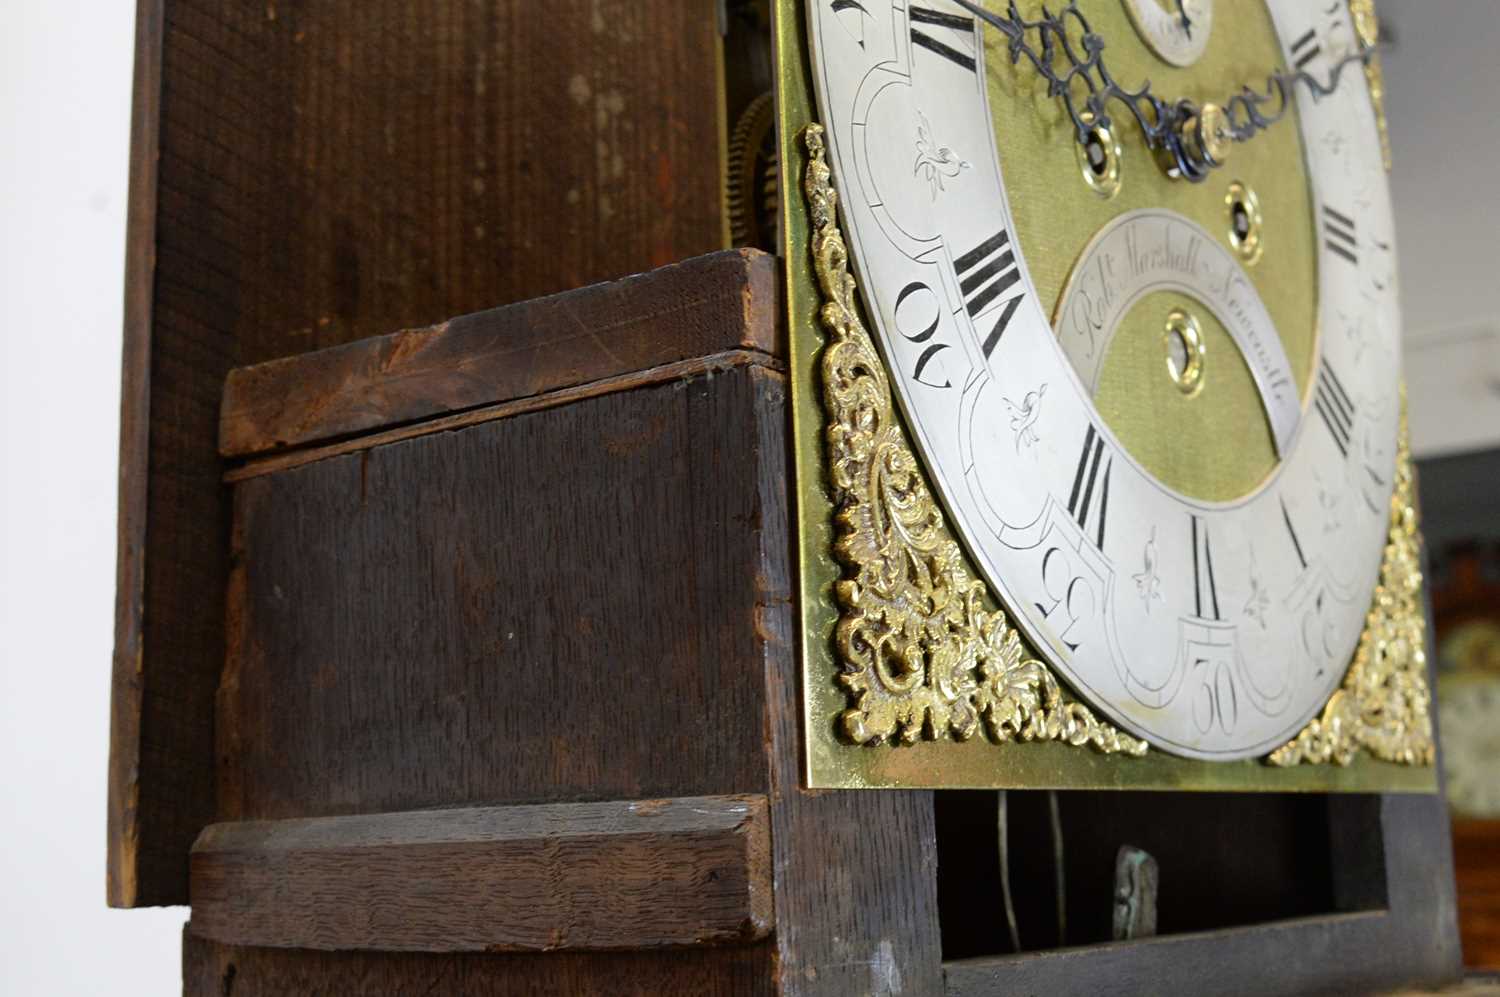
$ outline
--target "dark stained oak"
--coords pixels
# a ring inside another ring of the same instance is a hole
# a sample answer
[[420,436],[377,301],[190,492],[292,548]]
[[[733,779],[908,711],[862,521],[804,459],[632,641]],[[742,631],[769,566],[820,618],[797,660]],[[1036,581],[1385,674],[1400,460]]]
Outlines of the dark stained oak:
[[1500,969],[1500,820],[1455,819],[1452,827],[1458,913],[1465,965],[1493,970]]
[[314,949],[453,952],[517,950],[636,949],[743,942],[763,938],[772,928],[772,899],[768,820],[764,796],[740,796],[434,810],[387,814],[210,825],[198,838],[191,856],[192,928],[197,935],[228,944]]
[[401,997],[416,995],[476,997],[772,997],[777,993],[774,947],[767,941],[744,945],[666,949],[636,952],[458,953],[329,952],[226,946],[197,936],[190,923],[183,935],[184,994],[190,997],[283,997],[294,995],[325,997]]
[[[220,451],[227,456],[240,457],[541,394],[666,364],[740,349],[782,355],[775,338],[779,302],[776,258],[754,250],[730,250],[621,280],[460,317],[433,327],[404,331],[232,371],[226,383],[220,426]],[[724,320],[738,310],[743,315],[738,323]]]
[[119,572],[110,798],[109,901],[119,907],[187,901],[187,848],[214,813],[212,704],[224,649],[230,503],[217,450],[221,391],[230,368],[327,347],[649,269],[725,247],[717,89],[720,39],[716,17],[696,3],[612,1],[555,5],[538,17],[533,3],[442,0],[416,5],[396,0],[140,0],[137,38],[122,416]]
[[803,790],[800,686],[787,481],[787,397],[784,377],[768,365],[752,363],[337,455],[238,481],[229,655],[219,706],[221,820],[278,819],[459,804],[491,804],[711,793],[768,793],[778,929],[774,936],[781,993],[940,993],[942,982],[935,899],[931,793],[834,793]]
[[756,623],[764,512],[756,481],[784,474],[786,450],[761,445],[761,421],[786,419],[780,375],[752,365],[419,437],[238,482],[228,654],[219,699],[219,820],[280,819],[460,806],[766,792],[765,680]]
[[[803,786],[804,746],[791,504],[784,470],[758,478],[763,542],[756,563],[755,620],[764,663],[778,925],[777,942],[782,995],[937,995],[943,993],[936,886],[936,832],[930,791],[816,791]],[[766,378],[770,396],[759,412],[760,451],[787,454],[786,398],[783,380]]]

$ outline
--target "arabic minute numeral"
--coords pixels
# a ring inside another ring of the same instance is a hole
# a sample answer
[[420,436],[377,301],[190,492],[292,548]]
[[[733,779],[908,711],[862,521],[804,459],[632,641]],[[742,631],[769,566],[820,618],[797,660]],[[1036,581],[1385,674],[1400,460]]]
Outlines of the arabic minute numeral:
[[[1020,281],[1020,273],[1007,230],[1002,230],[954,260],[954,267],[968,316],[976,320]],[[998,316],[985,337],[982,346],[983,355],[988,359],[1000,341],[1024,296],[1024,291],[1000,301]],[[985,314],[986,325],[989,317]]]

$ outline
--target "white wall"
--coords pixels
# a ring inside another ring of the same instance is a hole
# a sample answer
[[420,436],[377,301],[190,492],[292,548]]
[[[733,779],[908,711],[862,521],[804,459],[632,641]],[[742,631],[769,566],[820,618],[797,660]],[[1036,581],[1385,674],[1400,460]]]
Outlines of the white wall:
[[1500,445],[1500,216],[1500,131],[1493,108],[1500,97],[1500,4],[1492,0],[1377,0],[1377,7],[1396,40],[1384,58],[1393,153],[1392,189],[1395,207],[1407,349],[1408,394],[1414,452],[1421,457]]
[[111,911],[104,906],[105,773],[112,638],[122,270],[134,6],[132,0],[0,0],[0,448],[0,993],[8,995],[132,994],[159,996],[180,991],[179,937],[183,910]]
[[[177,991],[180,910],[112,912],[104,907],[104,814],[113,585],[120,312],[133,14],[133,0],[0,0],[0,345],[0,802],[0,990],[7,994],[165,994]],[[1399,47],[1386,58],[1404,303],[1408,332],[1413,432],[1420,453],[1500,444],[1500,350],[1488,336],[1499,327],[1500,133],[1489,107],[1500,91],[1500,6],[1487,0],[1383,0],[1381,7],[1399,32]]]

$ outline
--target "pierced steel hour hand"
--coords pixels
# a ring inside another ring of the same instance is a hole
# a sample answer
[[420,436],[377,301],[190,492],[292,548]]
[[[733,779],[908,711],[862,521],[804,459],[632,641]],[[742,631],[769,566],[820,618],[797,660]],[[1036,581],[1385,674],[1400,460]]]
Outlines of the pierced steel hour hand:
[[1186,99],[1170,101],[1153,94],[1148,80],[1134,91],[1118,84],[1103,59],[1105,42],[1071,0],[1056,15],[1045,9],[1038,20],[1024,19],[1012,0],[1003,14],[990,11],[974,0],[952,0],[1003,35],[1012,65],[1025,58],[1048,84],[1048,95],[1061,99],[1075,127],[1075,140],[1086,145],[1094,128],[1109,128],[1108,103],[1123,104],[1139,126],[1148,146],[1163,163],[1169,175],[1200,183],[1223,161],[1233,143],[1246,141],[1284,117],[1293,103],[1294,90],[1300,82],[1317,98],[1333,93],[1349,63],[1369,61],[1374,55],[1374,46],[1364,46],[1333,63],[1326,79],[1319,79],[1302,69],[1291,72],[1278,69],[1268,74],[1264,92],[1244,86],[1221,105],[1205,104],[1201,107]]

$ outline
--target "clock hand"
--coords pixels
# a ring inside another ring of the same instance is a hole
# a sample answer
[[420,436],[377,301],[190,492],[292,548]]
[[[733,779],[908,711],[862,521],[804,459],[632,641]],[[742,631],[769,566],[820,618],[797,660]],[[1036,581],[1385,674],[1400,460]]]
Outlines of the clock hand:
[[1187,13],[1185,7],[1185,0],[1176,0],[1177,5],[1180,17],[1180,22],[1187,37],[1191,39],[1192,22]]
[[[1186,99],[1170,101],[1152,93],[1149,80],[1134,91],[1118,84],[1102,58],[1106,41],[1091,29],[1088,21],[1071,0],[1055,15],[1044,8],[1039,20],[1024,19],[1012,0],[1003,14],[992,12],[973,0],[952,1],[1004,35],[1012,65],[1024,56],[1048,85],[1048,95],[1060,98],[1074,124],[1076,141],[1085,145],[1093,129],[1111,124],[1106,108],[1110,100],[1123,104],[1139,124],[1148,148],[1160,155],[1169,175],[1199,183],[1224,161],[1231,143],[1247,141],[1287,115],[1297,84],[1305,86],[1315,97],[1327,96],[1337,89],[1344,69],[1353,62],[1366,63],[1374,56],[1374,45],[1363,46],[1334,63],[1324,81],[1301,69],[1291,72],[1278,69],[1268,74],[1264,92],[1244,86],[1221,105],[1207,103],[1201,107]],[[1075,95],[1075,80],[1088,92],[1081,102]],[[1067,19],[1075,21],[1077,41],[1069,37]],[[1068,67],[1060,72],[1054,66],[1055,59]]]

